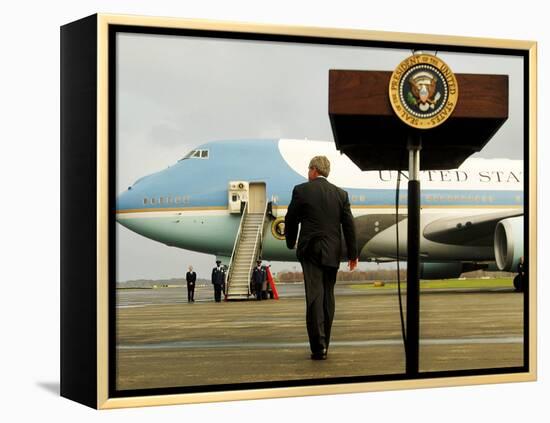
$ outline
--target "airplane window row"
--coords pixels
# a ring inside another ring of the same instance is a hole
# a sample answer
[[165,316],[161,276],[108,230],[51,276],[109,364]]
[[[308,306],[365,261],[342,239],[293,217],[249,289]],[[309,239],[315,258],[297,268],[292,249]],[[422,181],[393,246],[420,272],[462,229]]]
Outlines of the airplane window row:
[[467,195],[469,196],[461,195],[425,195],[425,201],[433,201],[462,202],[488,203],[491,203],[495,201],[495,198],[492,196],[479,196]]
[[190,196],[165,196],[157,198],[143,198],[143,205],[169,204],[189,204],[190,200]]
[[[428,195],[423,195],[423,200],[429,202],[439,202],[443,201],[452,202],[460,202],[483,203],[491,203],[495,202],[495,197],[491,196],[457,195],[436,195],[430,194]],[[351,203],[364,202],[367,200],[367,197],[363,195],[355,195],[351,196]],[[400,202],[407,202],[407,194],[400,194]],[[515,203],[521,203],[523,200],[522,196],[519,195],[514,198]]]
[[209,157],[209,150],[205,149],[206,150],[193,150],[190,152],[180,160],[191,159],[208,159]]

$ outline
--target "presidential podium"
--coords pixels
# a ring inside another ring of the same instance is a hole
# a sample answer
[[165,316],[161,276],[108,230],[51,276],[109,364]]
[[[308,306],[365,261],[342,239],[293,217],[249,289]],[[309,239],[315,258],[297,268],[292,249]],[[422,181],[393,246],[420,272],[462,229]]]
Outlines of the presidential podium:
[[398,65],[395,71],[329,70],[329,116],[337,149],[348,156],[361,170],[408,170],[407,219],[407,289],[406,334],[404,333],[407,375],[413,378],[419,376],[420,218],[421,201],[420,190],[420,170],[456,169],[471,155],[481,150],[504,123],[508,117],[508,75],[454,74],[446,64],[434,55],[412,55]]
[[345,154],[362,170],[407,169],[408,163],[407,142],[411,136],[420,135],[422,139],[422,153],[421,170],[451,169],[456,168],[470,155],[481,150],[508,118],[508,75],[456,74],[460,94],[454,113],[442,124],[432,129],[414,131],[397,117],[392,108],[388,96],[388,88],[392,71],[329,70],[329,115],[336,147]]

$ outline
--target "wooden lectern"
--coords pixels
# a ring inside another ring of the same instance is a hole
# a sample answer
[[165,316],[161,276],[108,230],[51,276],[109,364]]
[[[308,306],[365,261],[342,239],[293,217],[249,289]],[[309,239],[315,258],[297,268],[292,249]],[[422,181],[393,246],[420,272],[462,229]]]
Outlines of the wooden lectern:
[[[408,163],[407,140],[412,130],[396,116],[390,104],[388,93],[388,88],[392,72],[378,71],[332,70],[329,73],[329,113],[336,146],[342,152],[349,156],[356,165],[363,170],[407,169]],[[415,130],[422,135],[422,153],[421,170],[450,169],[456,168],[470,155],[481,150],[506,120],[508,116],[508,75],[456,74],[460,95],[456,108],[450,118],[438,127],[427,130]]]
[[[329,76],[329,114],[337,149],[347,155],[361,170],[409,170],[408,180],[407,209],[407,330],[405,334],[406,372],[409,377],[417,377],[419,373],[419,309],[420,249],[420,170],[457,169],[472,153],[479,152],[508,118],[508,77],[504,75],[455,74],[459,100],[453,103],[454,109],[443,118],[435,114],[425,120],[434,126],[425,130],[415,124],[410,126],[397,116],[390,101],[390,81],[393,72],[373,71],[331,70]],[[403,110],[403,98],[398,91],[394,98],[401,101],[399,107]],[[393,78],[392,87],[404,87],[403,83]]]

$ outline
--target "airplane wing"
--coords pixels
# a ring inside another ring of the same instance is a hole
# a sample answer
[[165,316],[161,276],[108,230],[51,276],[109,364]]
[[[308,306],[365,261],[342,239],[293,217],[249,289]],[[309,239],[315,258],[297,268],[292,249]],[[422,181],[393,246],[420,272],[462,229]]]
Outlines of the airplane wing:
[[510,211],[457,217],[441,218],[434,221],[425,226],[423,233],[424,237],[431,241],[440,243],[460,245],[472,245],[489,246],[493,245],[495,228],[498,222],[504,219],[523,215],[523,209]]

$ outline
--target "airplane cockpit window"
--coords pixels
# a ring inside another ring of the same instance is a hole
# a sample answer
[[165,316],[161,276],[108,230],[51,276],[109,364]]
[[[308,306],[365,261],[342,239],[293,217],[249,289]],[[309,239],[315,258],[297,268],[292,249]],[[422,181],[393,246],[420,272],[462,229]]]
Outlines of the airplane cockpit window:
[[209,157],[209,150],[193,150],[190,152],[181,159],[180,160],[180,161],[188,159],[197,159],[195,158],[202,159],[208,159]]

